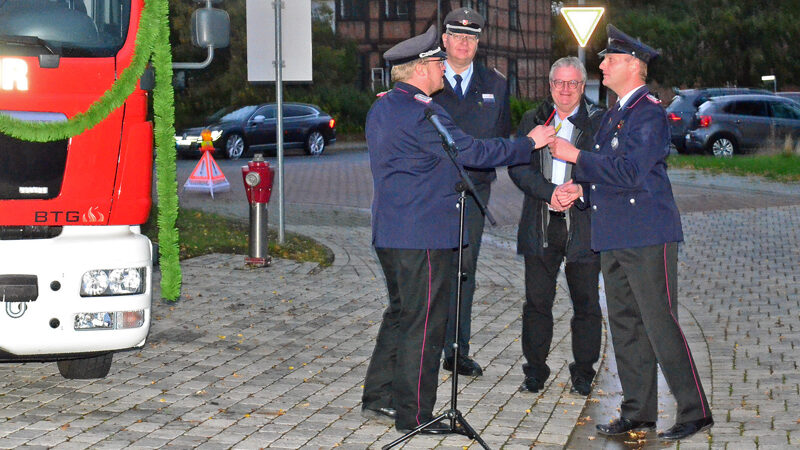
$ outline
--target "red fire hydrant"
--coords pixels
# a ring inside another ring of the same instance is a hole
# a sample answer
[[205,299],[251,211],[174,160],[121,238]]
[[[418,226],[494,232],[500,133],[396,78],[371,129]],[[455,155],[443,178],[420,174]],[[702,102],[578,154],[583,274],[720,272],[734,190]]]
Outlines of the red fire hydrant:
[[249,250],[248,255],[245,259],[245,264],[256,267],[264,267],[270,264],[271,258],[268,254],[268,240],[267,236],[268,220],[267,206],[270,198],[274,175],[274,171],[264,159],[262,154],[257,152],[247,166],[242,166],[242,174],[247,197],[250,207],[249,217],[250,221]]

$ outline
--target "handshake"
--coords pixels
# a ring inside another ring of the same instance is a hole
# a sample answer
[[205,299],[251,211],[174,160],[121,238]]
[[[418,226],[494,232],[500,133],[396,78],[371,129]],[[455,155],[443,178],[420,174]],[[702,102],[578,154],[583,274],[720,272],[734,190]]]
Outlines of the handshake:
[[580,184],[576,184],[571,180],[570,180],[556,187],[552,195],[549,205],[554,211],[563,212],[570,208],[578,198],[582,197],[583,193],[582,187]]

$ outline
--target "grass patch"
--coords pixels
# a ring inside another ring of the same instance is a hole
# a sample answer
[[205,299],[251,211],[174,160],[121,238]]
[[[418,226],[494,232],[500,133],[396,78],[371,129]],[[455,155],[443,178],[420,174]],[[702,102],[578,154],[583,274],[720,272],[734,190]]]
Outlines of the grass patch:
[[[180,209],[176,225],[180,234],[180,260],[212,253],[247,254],[249,226],[246,222],[211,213],[195,210]],[[285,233],[285,242],[282,246],[277,243],[277,231],[269,228],[268,233],[269,254],[274,257],[302,262],[315,262],[323,266],[330,266],[333,260],[333,254],[328,248],[307,237],[292,233]],[[154,207],[148,222],[142,225],[142,232],[156,244],[157,239],[156,208]]]
[[800,181],[800,156],[792,154],[783,153],[775,155],[739,155],[728,158],[721,158],[703,155],[670,155],[667,161],[670,167],[706,170],[712,173],[727,173],[737,175],[754,175],[781,182],[793,182]]

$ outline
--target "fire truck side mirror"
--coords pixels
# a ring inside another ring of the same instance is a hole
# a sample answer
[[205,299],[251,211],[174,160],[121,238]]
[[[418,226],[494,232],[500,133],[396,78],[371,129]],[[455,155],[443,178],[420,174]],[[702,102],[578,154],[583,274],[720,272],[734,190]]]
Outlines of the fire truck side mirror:
[[208,7],[198,9],[192,14],[191,27],[192,44],[202,48],[213,47],[218,49],[228,47],[230,40],[230,19],[227,11],[215,8]]

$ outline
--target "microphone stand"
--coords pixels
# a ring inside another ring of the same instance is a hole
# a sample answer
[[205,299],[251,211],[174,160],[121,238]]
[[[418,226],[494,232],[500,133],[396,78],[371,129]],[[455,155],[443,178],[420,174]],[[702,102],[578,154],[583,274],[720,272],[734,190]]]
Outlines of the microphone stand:
[[458,207],[460,212],[459,225],[457,288],[454,335],[453,345],[454,355],[454,366],[451,381],[451,393],[450,408],[428,422],[420,425],[394,441],[382,447],[383,450],[389,449],[402,443],[443,419],[450,419],[450,430],[444,434],[460,434],[476,441],[486,450],[491,449],[475,430],[471,427],[457,408],[458,368],[457,363],[459,356],[458,340],[459,326],[459,320],[461,312],[462,284],[463,280],[462,265],[466,200],[466,191],[472,192],[477,204],[493,226],[496,222],[485,205],[477,194],[476,189],[469,176],[456,160],[457,147],[447,132],[431,119],[431,114],[425,115],[433,122],[442,139],[442,146],[457,169],[462,181],[455,184],[455,189],[459,194]]

